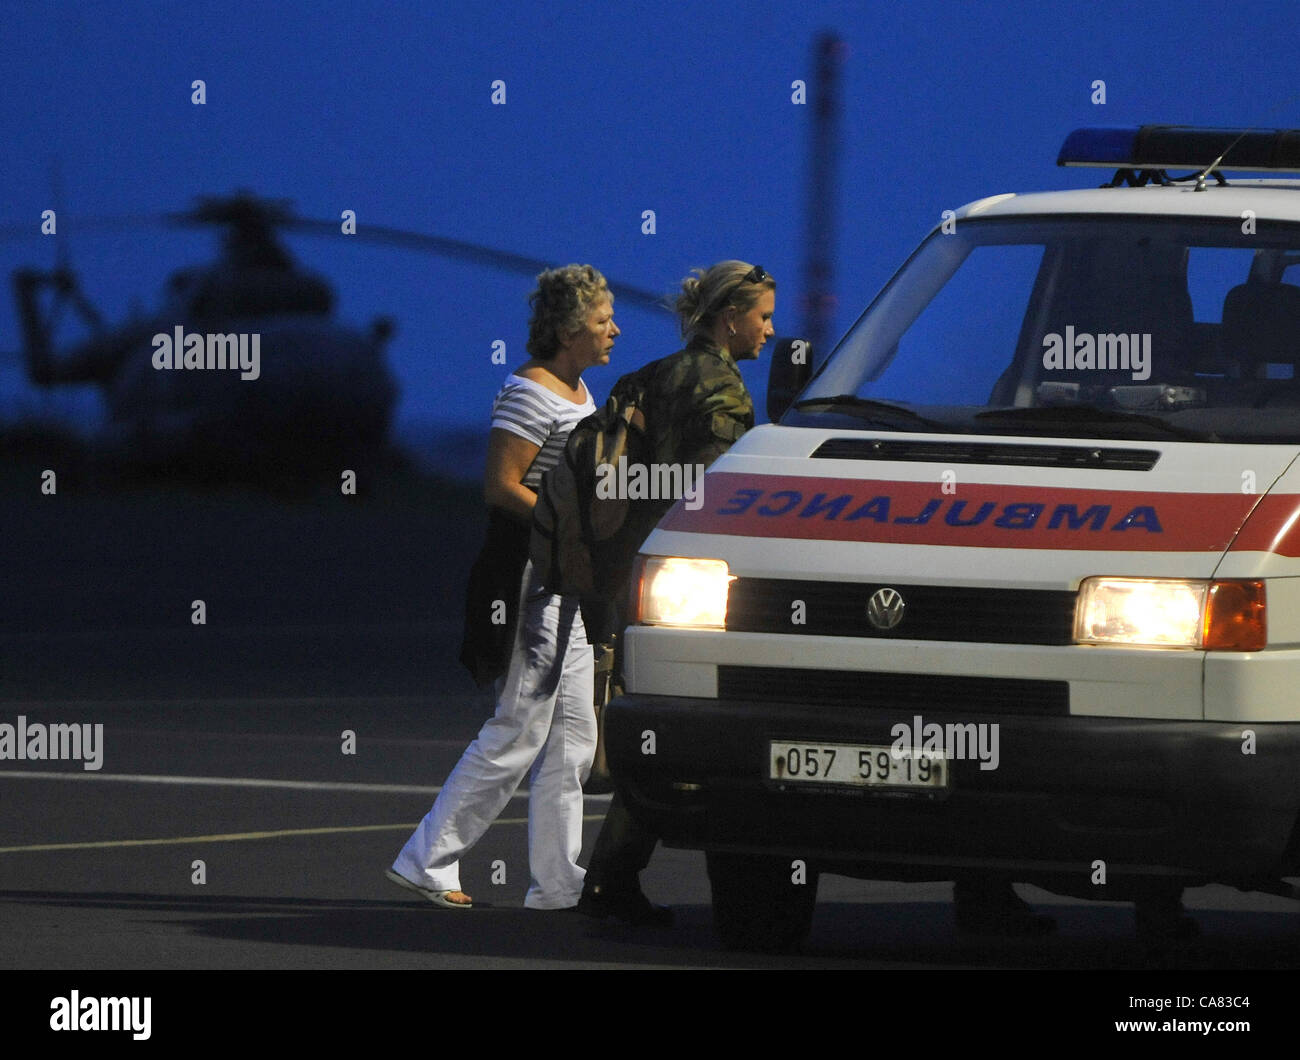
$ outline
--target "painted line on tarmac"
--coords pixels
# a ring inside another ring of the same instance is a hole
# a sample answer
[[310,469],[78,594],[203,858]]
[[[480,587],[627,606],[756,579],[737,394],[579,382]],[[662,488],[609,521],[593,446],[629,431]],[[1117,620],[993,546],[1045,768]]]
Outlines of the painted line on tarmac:
[[[328,827],[162,838],[84,842],[0,847],[0,854],[100,849],[204,843],[232,842],[317,835],[355,833],[381,831],[412,831],[417,825],[413,823]],[[527,824],[527,818],[496,819],[492,826]],[[604,814],[584,815],[583,821],[603,820]]]
[[[300,781],[252,778],[169,775],[107,774],[90,771],[74,772],[70,771],[0,770],[0,780],[19,778],[46,780],[103,781],[201,786],[213,786],[354,792],[369,793],[439,795],[442,786],[403,785],[348,782]],[[612,795],[585,795],[585,799],[595,801],[608,801]],[[520,789],[514,798],[527,798],[527,789]]]
[[253,778],[131,774],[106,774],[95,772],[16,770],[0,772],[0,780],[21,778],[45,780],[94,781],[202,786],[262,788],[300,790],[327,790],[377,793],[438,795],[442,786],[434,786],[279,780]]

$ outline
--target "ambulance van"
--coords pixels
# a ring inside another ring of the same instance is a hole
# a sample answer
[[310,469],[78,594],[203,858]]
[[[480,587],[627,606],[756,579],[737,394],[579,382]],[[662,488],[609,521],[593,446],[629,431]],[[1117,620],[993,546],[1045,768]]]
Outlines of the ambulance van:
[[1115,176],[1099,189],[986,197],[944,217],[813,373],[797,341],[774,354],[769,424],[750,431],[707,471],[701,504],[673,508],[641,548],[624,648],[625,693],[608,706],[605,732],[612,771],[630,810],[669,845],[706,851],[717,928],[726,946],[784,950],[808,934],[820,873],[893,880],[1000,879],[1093,899],[1130,900],[1212,882],[1290,895],[1300,861],[1300,181],[1275,175],[1300,172],[1300,132],[1146,126],[1077,130],[1068,137],[1057,164],[1104,167]]

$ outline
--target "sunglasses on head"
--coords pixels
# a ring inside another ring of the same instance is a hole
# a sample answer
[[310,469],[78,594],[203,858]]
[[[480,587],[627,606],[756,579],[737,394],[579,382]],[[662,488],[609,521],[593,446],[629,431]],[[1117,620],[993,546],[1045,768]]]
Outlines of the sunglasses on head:
[[769,277],[764,268],[760,265],[755,265],[742,279],[742,283],[751,284],[756,284],[761,283]]

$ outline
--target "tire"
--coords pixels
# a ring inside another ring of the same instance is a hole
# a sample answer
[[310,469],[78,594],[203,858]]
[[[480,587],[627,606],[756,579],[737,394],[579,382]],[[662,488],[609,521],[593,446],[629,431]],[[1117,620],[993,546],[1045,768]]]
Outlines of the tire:
[[807,867],[805,883],[792,883],[795,870],[790,859],[707,851],[706,860],[712,891],[712,901],[715,929],[725,949],[771,953],[787,953],[796,950],[809,934],[815,907],[819,874]]

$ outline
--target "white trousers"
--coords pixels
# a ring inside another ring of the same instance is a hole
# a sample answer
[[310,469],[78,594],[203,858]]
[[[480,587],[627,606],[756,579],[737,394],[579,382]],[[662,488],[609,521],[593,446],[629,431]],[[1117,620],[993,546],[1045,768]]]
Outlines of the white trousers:
[[583,786],[594,756],[597,734],[593,705],[594,661],[576,598],[547,594],[538,583],[530,562],[525,567],[518,624],[508,673],[496,683],[497,708],[455,766],[430,810],[397,856],[392,869],[411,881],[436,890],[460,890],[459,859],[479,840],[509,802],[525,775],[529,775],[528,849],[531,881],[524,905],[534,909],[563,909],[578,903],[586,871],[576,863],[582,847]]

